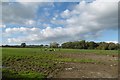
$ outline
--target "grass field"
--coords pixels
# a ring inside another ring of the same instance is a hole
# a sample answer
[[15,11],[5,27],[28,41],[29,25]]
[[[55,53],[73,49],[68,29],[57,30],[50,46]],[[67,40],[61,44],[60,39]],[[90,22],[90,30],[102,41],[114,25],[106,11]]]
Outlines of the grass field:
[[[57,77],[65,77],[65,75],[65,74],[62,76],[61,73],[65,73],[69,75],[66,75],[69,79],[70,72],[66,70],[72,69],[71,74],[77,69],[81,69],[80,67],[85,64],[83,67],[91,65],[101,65],[98,67],[105,65],[106,68],[110,65],[116,64],[115,66],[113,66],[111,70],[116,69],[117,69],[117,63],[117,59],[116,59],[118,52],[117,50],[89,50],[71,49],[57,49],[54,51],[49,51],[49,48],[46,52],[43,48],[2,48],[2,66],[3,66],[2,70],[3,74],[3,78],[42,78]],[[116,73],[109,75],[108,77],[115,77],[114,75],[118,74]],[[82,75],[80,76],[79,73],[75,73],[80,77],[83,77]],[[90,70],[88,67],[88,71]],[[74,66],[75,68],[75,69],[73,68]],[[100,77],[99,76],[95,76],[98,77]],[[103,76],[104,77],[106,77],[107,76]],[[102,77],[102,75],[100,76],[101,77]],[[70,76],[73,77],[75,76]],[[112,61],[109,61],[110,60]],[[88,76],[89,78],[89,75]]]

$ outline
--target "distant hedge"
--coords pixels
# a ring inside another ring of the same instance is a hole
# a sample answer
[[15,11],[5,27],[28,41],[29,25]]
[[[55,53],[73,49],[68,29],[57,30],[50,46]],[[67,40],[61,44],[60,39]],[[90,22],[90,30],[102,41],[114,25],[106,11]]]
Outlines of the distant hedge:
[[114,43],[110,42],[110,43],[103,42],[99,42],[89,41],[82,40],[80,41],[66,42],[61,44],[61,46],[58,46],[60,45],[56,42],[52,43],[49,44],[51,45],[42,45],[44,44],[38,45],[26,45],[26,43],[21,43],[21,45],[2,45],[2,47],[10,47],[17,48],[15,47],[20,48],[25,48],[23,47],[30,48],[62,48],[77,49],[92,49],[107,50],[118,50],[120,45],[119,43]]

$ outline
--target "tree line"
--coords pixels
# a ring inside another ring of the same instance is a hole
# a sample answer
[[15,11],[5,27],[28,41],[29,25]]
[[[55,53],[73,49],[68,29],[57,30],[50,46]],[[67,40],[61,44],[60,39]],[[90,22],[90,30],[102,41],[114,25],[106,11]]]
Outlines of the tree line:
[[109,43],[103,42],[99,42],[97,43],[93,41],[87,42],[89,41],[82,40],[81,41],[67,42],[66,42],[62,44],[62,48],[66,48],[77,49],[94,49],[107,50],[118,50],[119,48],[120,43],[119,45],[118,43],[116,44],[111,42]]
[[26,45],[26,43],[21,43],[21,45],[13,45],[15,46],[7,45],[2,45],[2,47],[21,47],[24,48],[24,47],[28,48],[26,47],[31,48],[61,48],[76,49],[92,49],[107,50],[118,50],[120,45],[120,44],[117,43],[117,44],[110,42],[111,43],[101,42],[88,41],[83,40],[79,41],[67,42],[61,44],[60,46],[59,43],[55,42],[53,42],[48,45],[42,45],[44,44],[38,45]]

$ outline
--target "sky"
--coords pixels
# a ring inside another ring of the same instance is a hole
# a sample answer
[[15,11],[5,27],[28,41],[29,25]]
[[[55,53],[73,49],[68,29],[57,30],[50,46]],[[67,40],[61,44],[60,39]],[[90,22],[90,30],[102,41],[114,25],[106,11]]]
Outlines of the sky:
[[3,45],[8,44],[20,44],[24,42],[28,44],[48,44],[52,42],[56,42],[61,43],[69,41],[77,41],[82,40],[100,42],[102,41],[107,42],[118,42],[118,1],[120,0],[79,0],[79,2],[53,2],[55,1],[47,2],[40,1],[36,2],[31,2],[34,0],[15,0],[15,2],[11,1],[12,2],[3,2],[2,5],[2,9],[1,14],[2,12],[2,18],[0,21],[1,22],[0,27],[1,34],[0,41]]

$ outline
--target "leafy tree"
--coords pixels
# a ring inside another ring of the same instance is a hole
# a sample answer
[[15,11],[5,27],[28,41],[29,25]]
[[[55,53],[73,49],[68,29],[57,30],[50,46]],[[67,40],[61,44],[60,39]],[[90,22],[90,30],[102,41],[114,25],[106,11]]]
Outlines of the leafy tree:
[[21,43],[21,47],[26,47],[26,43]]
[[109,43],[108,49],[110,50],[114,50],[117,49],[117,45],[114,43]]
[[57,42],[54,42],[50,43],[50,48],[58,48],[59,44]]
[[44,45],[42,44],[40,45],[41,49]]
[[43,46],[46,48],[47,48],[50,46],[48,45]]
[[100,42],[98,47],[96,48],[99,49],[104,50],[108,50],[108,48],[109,44],[104,42]]
[[86,44],[85,40],[81,40],[80,43],[81,49],[86,49]]
[[110,43],[103,42],[97,43],[93,41],[87,42],[85,40],[81,40],[81,41],[67,42],[66,42],[62,44],[62,48],[66,48],[79,49],[95,49],[108,50],[114,50],[119,49],[120,44]]
[[98,45],[98,44],[92,41],[87,43],[87,48],[90,49],[95,49]]
[[74,48],[75,49],[79,49],[83,47],[80,47],[80,42],[78,41],[73,42],[74,46],[73,44]]

